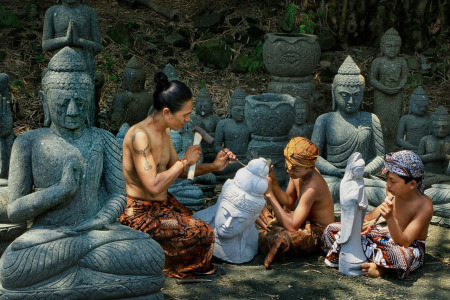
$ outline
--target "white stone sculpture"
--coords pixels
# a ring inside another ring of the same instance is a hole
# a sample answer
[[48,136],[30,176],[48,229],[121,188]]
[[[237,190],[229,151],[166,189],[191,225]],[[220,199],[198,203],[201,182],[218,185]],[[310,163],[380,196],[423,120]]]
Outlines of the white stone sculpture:
[[350,276],[358,276],[362,275],[361,264],[368,261],[362,248],[361,239],[361,230],[365,215],[368,205],[368,201],[366,193],[364,189],[364,181],[363,177],[365,165],[362,155],[357,151],[349,157],[344,176],[340,184],[340,202],[342,211],[341,218],[341,233],[339,242],[341,246],[341,250],[339,258],[339,271],[344,274]]
[[268,174],[271,161],[263,158],[258,158],[250,161],[247,167],[239,169],[233,179],[229,179],[225,182],[216,204],[204,210],[195,213],[193,217],[204,221],[214,228],[215,234],[214,256],[228,262],[235,263],[242,263],[250,261],[256,255],[258,248],[258,234],[254,224],[265,204],[265,200],[263,195],[266,190],[268,185],[266,176]]

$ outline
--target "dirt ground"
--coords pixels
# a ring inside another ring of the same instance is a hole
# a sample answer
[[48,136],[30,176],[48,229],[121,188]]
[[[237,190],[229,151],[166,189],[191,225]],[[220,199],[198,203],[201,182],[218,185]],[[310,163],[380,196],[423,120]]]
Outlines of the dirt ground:
[[338,272],[338,270],[327,267],[323,261],[325,255],[316,255],[298,258],[291,258],[273,265],[272,269],[266,270],[263,264],[264,257],[260,252],[251,262],[240,265],[229,264],[217,259],[213,260],[217,270],[216,275],[211,276],[212,282],[178,285],[176,279],[168,278],[164,284],[163,291],[166,299],[284,299],[428,299],[449,299],[450,283],[450,229],[431,225],[427,242],[425,265],[404,280],[400,280],[393,276],[387,276],[382,278],[348,277]]

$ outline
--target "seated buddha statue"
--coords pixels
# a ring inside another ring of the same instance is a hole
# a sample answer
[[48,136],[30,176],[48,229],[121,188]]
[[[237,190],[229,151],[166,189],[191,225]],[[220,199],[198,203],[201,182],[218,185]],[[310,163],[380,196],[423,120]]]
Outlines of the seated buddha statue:
[[104,299],[138,297],[162,297],[161,287],[165,279],[162,271],[164,266],[164,254],[161,247],[145,233],[131,229],[116,222],[126,206],[125,187],[119,148],[112,133],[86,125],[94,84],[81,55],[67,46],[52,57],[48,69],[42,80],[42,89],[39,94],[43,104],[45,117],[44,125],[49,127],[29,131],[18,136],[13,145],[8,187],[9,191],[8,216],[11,221],[18,222],[33,220],[32,226],[23,234],[12,242],[0,259],[1,294],[4,298],[25,299]]
[[333,109],[337,106],[337,111],[326,113],[318,117],[315,123],[311,140],[318,148],[320,155],[316,163],[317,167],[327,182],[335,203],[339,203],[339,196],[340,182],[344,174],[348,158],[355,152],[359,152],[366,163],[364,170],[364,183],[370,205],[377,206],[385,200],[385,182],[374,176],[380,171],[383,166],[384,144],[380,123],[378,117],[371,113],[358,110],[362,104],[364,87],[364,79],[358,67],[349,55],[339,69],[338,73],[335,77],[332,86]]

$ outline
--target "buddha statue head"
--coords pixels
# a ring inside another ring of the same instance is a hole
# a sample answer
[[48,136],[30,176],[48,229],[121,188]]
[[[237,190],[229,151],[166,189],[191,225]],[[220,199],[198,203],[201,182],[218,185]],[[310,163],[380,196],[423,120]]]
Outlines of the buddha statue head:
[[202,116],[207,116],[213,113],[213,103],[210,94],[206,88],[202,88],[199,92],[199,93],[196,100],[196,114]]
[[44,126],[49,126],[51,125],[71,131],[75,131],[85,126],[94,89],[94,83],[92,78],[87,71],[87,67],[83,59],[78,52],[71,48],[65,47],[54,56],[50,62],[46,73],[42,80],[42,90],[38,93],[43,104],[44,114]]
[[446,137],[449,135],[450,129],[450,118],[449,114],[447,110],[444,106],[440,106],[434,113],[431,118],[432,120],[431,127],[432,135],[436,137],[441,139]]
[[244,90],[240,87],[238,87],[234,92],[231,97],[228,104],[228,118],[231,118],[237,122],[241,122],[244,121],[245,117],[244,113],[245,103],[245,98],[246,96]]
[[401,44],[401,38],[398,32],[393,28],[389,28],[382,37],[380,42],[380,46],[382,54],[383,55],[389,58],[393,58],[399,55]]
[[123,74],[124,78],[124,83],[126,91],[135,92],[139,92],[143,91],[145,87],[146,75],[145,71],[137,58],[134,55],[127,64]]
[[215,227],[217,235],[220,239],[228,239],[237,237],[247,230],[254,228],[254,223],[266,203],[263,196],[268,187],[267,176],[271,162],[263,158],[258,158],[250,161],[246,167],[238,170],[233,180],[234,185],[227,185],[228,191],[224,191],[220,202],[218,206],[215,221]]
[[162,72],[168,77],[168,81],[179,80],[177,72],[173,65],[169,63],[169,64],[166,65]]
[[333,111],[336,105],[337,106],[337,110],[343,113],[352,114],[358,111],[360,106],[362,107],[363,93],[365,84],[364,77],[360,74],[360,70],[351,57],[348,56],[338,70],[338,74],[334,78],[332,86]]
[[409,113],[414,115],[423,117],[424,116],[428,113],[429,99],[426,93],[420,85],[413,93],[410,97],[409,102]]
[[300,97],[296,97],[295,103],[294,104],[295,116],[294,123],[299,126],[305,124],[309,115],[310,111],[310,106],[308,101]]

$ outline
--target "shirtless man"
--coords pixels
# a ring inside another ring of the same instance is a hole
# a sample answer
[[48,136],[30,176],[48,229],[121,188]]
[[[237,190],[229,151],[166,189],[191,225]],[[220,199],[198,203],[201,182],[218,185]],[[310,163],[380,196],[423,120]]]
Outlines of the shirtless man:
[[[285,193],[279,186],[272,169],[268,176],[269,186],[265,194],[268,203],[271,207],[271,212],[267,204],[256,223],[262,227],[259,231],[259,246],[266,254],[265,265],[267,269],[276,256],[282,256],[287,253],[292,253],[296,255],[312,253],[321,249],[320,240],[326,226],[334,221],[334,209],[332,196],[325,181],[315,166],[318,155],[318,148],[309,140],[302,137],[294,137],[288,144],[284,152],[287,171],[290,177],[289,183]],[[297,207],[291,212],[297,200]]]
[[[403,279],[410,273],[423,265],[425,254],[425,241],[427,237],[428,229],[433,213],[433,205],[431,199],[424,194],[424,168],[419,156],[411,151],[405,150],[385,155],[385,164],[381,174],[386,174],[387,178],[386,188],[387,196],[384,203],[380,204],[377,208],[367,215],[363,221],[367,222],[375,219],[381,215],[386,220],[387,228],[376,225],[371,226],[362,232],[361,240],[363,249],[369,262],[362,264],[363,275],[371,277],[380,277],[389,269],[396,270],[398,277]],[[328,266],[338,263],[340,245],[336,242],[340,227],[339,222],[328,225],[323,235],[324,249],[327,253]]]
[[[193,277],[197,274],[210,274],[214,272],[214,267],[211,263],[214,241],[214,232],[211,227],[202,221],[190,217],[193,212],[182,205],[168,192],[169,186],[179,177],[186,177],[188,166],[195,164],[199,161],[201,152],[200,146],[192,146],[188,147],[184,156],[179,160],[170,137],[170,129],[179,130],[189,121],[193,103],[192,92],[187,86],[176,80],[169,82],[165,74],[159,73],[154,77],[157,84],[154,96],[154,109],[150,116],[141,122],[131,127],[124,139],[123,146],[123,167],[126,183],[127,207],[120,220],[122,224],[147,233],[161,245],[165,253],[166,259],[164,273],[170,277]],[[218,153],[213,163],[196,165],[196,176],[210,172],[223,170],[235,157],[230,150],[226,149]]]

